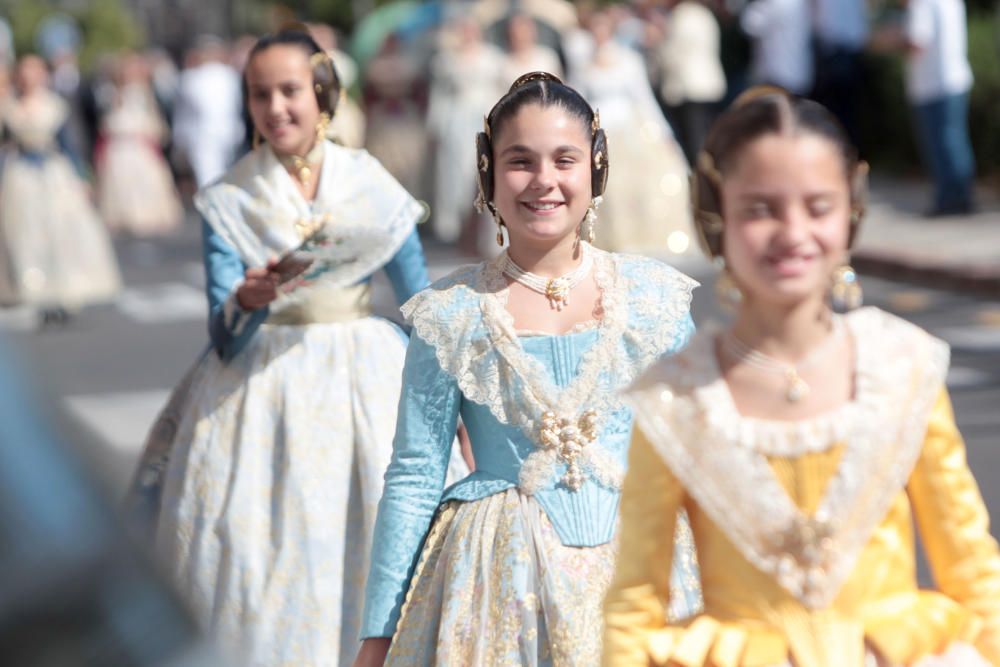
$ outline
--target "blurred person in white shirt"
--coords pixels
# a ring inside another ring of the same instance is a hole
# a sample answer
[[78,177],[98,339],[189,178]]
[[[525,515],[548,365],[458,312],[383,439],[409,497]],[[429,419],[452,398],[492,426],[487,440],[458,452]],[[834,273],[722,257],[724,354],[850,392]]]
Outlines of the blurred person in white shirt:
[[813,86],[813,65],[809,0],[755,0],[747,4],[740,17],[740,25],[752,41],[753,52],[750,75],[752,83],[777,85],[797,95],[807,95]]
[[668,0],[672,6],[669,16],[668,30],[660,46],[658,56],[661,76],[659,90],[688,161],[693,162],[715,113],[715,106],[726,94],[726,81],[720,58],[720,28],[717,20],[711,11],[699,0]]
[[930,217],[967,214],[974,210],[973,183],[975,172],[975,162],[968,129],[968,97],[973,84],[973,75],[967,54],[967,32],[965,7],[962,0],[904,0],[905,13],[902,21],[875,30],[870,47],[877,51],[900,51],[905,57],[904,85],[923,161],[933,179],[935,188],[934,197],[926,215]]
[[216,37],[206,36],[199,38],[194,48],[185,57],[185,66],[180,75],[175,103],[173,125],[173,148],[180,153],[190,166],[199,189],[221,176],[232,161],[244,135],[241,86],[238,72],[227,62],[228,54],[224,43]]

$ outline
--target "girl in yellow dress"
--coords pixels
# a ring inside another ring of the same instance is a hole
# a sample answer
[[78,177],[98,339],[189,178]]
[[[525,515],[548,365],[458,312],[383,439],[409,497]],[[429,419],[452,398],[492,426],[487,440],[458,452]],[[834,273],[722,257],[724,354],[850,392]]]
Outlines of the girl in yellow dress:
[[[701,330],[684,353],[658,361],[629,391],[637,423],[623,494],[620,554],[615,580],[606,601],[605,665],[853,667],[1000,665],[1000,552],[989,532],[988,515],[966,459],[945,386],[948,346],[913,325],[872,307],[835,313],[860,301],[859,286],[845,259],[862,215],[865,173],[843,131],[822,106],[769,88],[748,94],[714,124],[693,175],[695,216],[706,250],[726,265],[720,295],[736,307],[731,327]],[[687,509],[701,571],[705,613],[675,624],[664,617],[676,516],[679,508]],[[913,526],[917,527],[939,590],[918,590]]]

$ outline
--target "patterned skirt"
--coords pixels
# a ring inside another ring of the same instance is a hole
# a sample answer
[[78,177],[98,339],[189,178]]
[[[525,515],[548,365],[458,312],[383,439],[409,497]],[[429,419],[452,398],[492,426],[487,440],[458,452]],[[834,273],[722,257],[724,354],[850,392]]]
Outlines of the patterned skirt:
[[[616,546],[614,542],[595,547],[572,547],[563,545],[543,510],[534,499],[512,489],[473,502],[446,502],[439,512],[428,535],[385,665],[496,666],[587,666],[600,664],[603,626],[602,602],[614,572]],[[686,608],[693,597],[679,597],[671,615],[682,617],[698,610]],[[675,569],[674,584],[679,583],[679,572]],[[690,556],[685,563],[694,566]]]
[[[324,667],[349,664],[357,652],[363,597],[375,516],[392,447],[405,346],[397,329],[385,320],[369,317],[350,322],[288,326],[262,326],[245,349],[226,365],[209,351],[186,377],[153,428],[126,505],[134,525],[155,544],[156,551],[204,628],[234,657],[233,663],[249,667]],[[452,477],[468,474],[458,455]]]

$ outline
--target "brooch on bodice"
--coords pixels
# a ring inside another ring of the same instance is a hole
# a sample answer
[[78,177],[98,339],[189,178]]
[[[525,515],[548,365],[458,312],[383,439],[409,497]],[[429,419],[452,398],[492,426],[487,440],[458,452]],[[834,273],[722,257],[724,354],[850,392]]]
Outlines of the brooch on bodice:
[[822,516],[807,516],[796,515],[792,523],[786,530],[775,536],[775,549],[779,556],[777,568],[777,578],[787,590],[797,591],[806,599],[810,598],[821,585],[822,581],[828,574],[824,565],[836,546],[833,539],[834,529],[830,521]]
[[598,434],[597,425],[598,417],[596,411],[591,409],[584,412],[576,419],[557,416],[553,411],[547,411],[543,414],[540,429],[540,439],[541,447],[554,453],[558,459],[568,465],[561,481],[571,490],[576,491],[583,485],[585,478],[579,460],[585,448],[596,440]]

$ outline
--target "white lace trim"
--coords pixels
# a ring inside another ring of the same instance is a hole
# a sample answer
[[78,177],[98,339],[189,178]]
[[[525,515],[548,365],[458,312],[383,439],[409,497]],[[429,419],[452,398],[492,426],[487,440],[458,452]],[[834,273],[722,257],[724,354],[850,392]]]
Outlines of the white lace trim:
[[[944,382],[949,354],[947,346],[911,324],[876,309],[865,308],[846,316],[856,347],[857,396],[854,401],[831,414],[797,423],[768,422],[741,417],[736,411],[715,361],[711,335],[700,334],[683,354],[655,365],[630,392],[638,424],[693,498],[751,563],[774,577],[782,587],[811,609],[830,606],[877,524],[882,521],[894,497],[903,488],[922,449],[931,408]],[[766,456],[769,451],[790,457],[821,450],[839,442],[844,444],[844,454],[814,515],[806,516],[798,509],[775,476]]]
[[[577,375],[567,387],[559,388],[551,381],[543,364],[523,349],[506,306],[509,290],[497,260],[461,269],[411,299],[401,310],[420,338],[432,346],[442,368],[455,378],[466,399],[487,407],[500,423],[517,426],[540,448],[526,459],[521,469],[520,486],[528,494],[552,485],[561,462],[554,450],[542,448],[539,435],[542,415],[548,411],[575,421],[589,408],[604,418],[625,406],[617,392],[669,347],[684,324],[695,282],[669,267],[647,260],[635,259],[641,277],[630,279],[621,271],[624,258],[592,248],[594,259],[593,277],[601,294],[603,316],[597,327],[597,341],[580,358]],[[596,443],[583,449],[576,461],[590,478],[607,488],[620,489],[623,467]],[[646,329],[630,325],[630,311],[639,322],[656,322]]]

